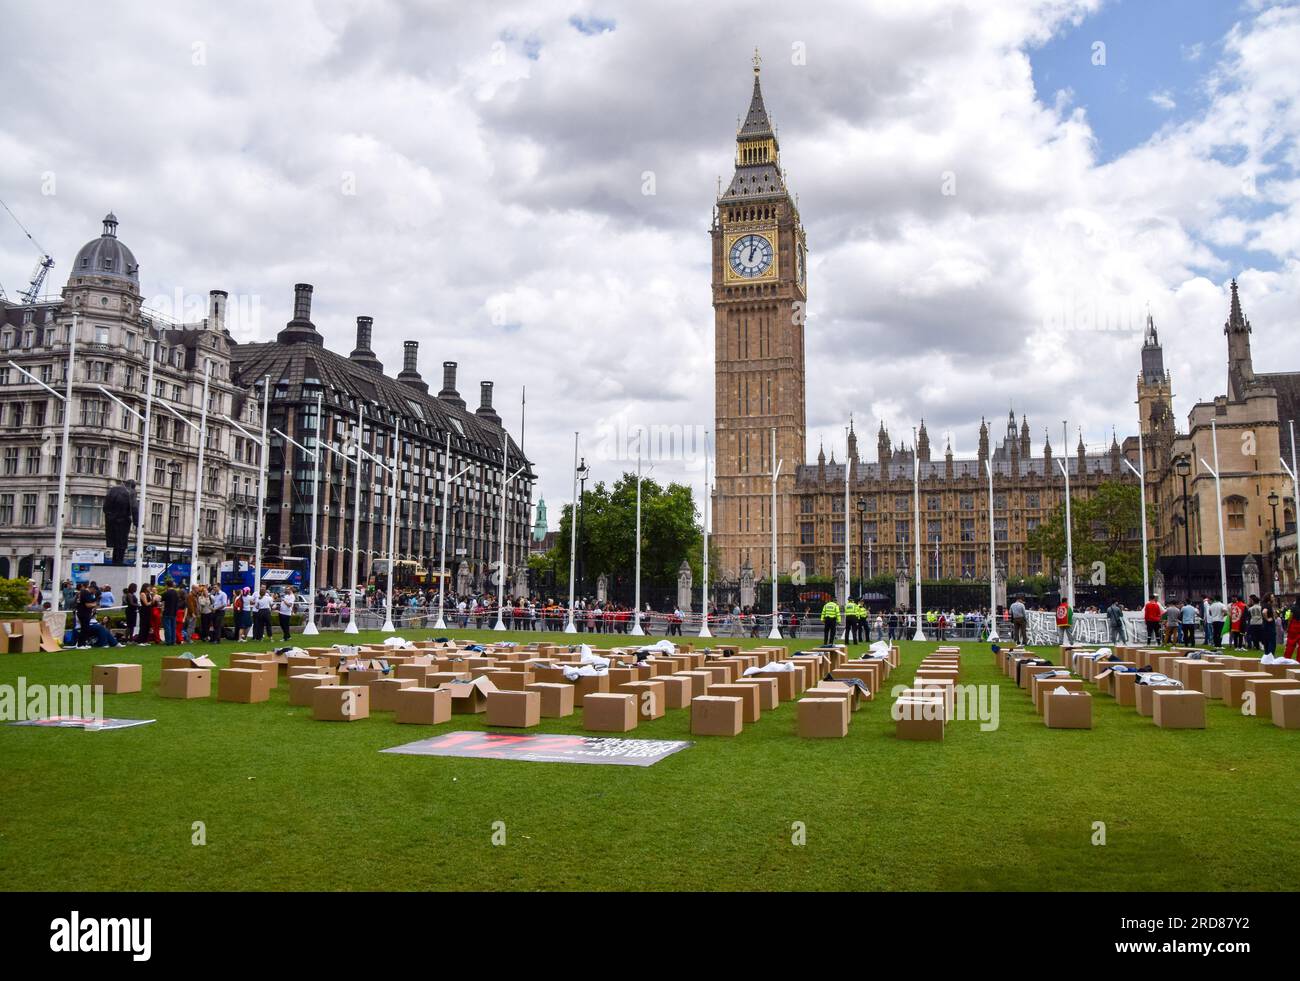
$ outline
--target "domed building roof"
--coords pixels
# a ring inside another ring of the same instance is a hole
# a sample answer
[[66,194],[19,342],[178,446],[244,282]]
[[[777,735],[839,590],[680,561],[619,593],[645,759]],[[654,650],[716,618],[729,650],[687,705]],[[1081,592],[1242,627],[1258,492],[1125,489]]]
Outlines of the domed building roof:
[[118,218],[111,212],[103,219],[103,234],[98,238],[88,242],[77,252],[71,276],[105,276],[124,280],[139,288],[138,264],[131,250],[117,238]]

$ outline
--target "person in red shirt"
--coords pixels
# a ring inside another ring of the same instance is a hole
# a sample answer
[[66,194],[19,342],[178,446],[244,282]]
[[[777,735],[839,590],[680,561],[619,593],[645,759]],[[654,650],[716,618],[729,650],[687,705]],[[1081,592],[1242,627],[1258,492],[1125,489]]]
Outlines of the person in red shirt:
[[1147,635],[1147,645],[1158,645],[1160,636],[1160,622],[1163,611],[1161,605],[1153,595],[1144,606],[1143,614]]
[[1241,649],[1244,645],[1245,615],[1246,606],[1239,596],[1234,596],[1230,606],[1230,628],[1232,647]]

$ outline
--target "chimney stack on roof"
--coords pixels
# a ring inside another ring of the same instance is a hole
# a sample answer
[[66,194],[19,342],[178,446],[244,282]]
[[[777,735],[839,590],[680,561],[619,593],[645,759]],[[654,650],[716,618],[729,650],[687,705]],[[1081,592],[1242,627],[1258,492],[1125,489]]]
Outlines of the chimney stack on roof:
[[225,321],[226,305],[228,301],[228,293],[223,290],[209,290],[209,306],[208,319],[210,329],[221,331],[225,329]]
[[356,347],[351,353],[349,357],[353,362],[382,373],[383,367],[382,362],[377,358],[372,349],[373,318],[368,316],[357,316]]
[[301,283],[294,286],[294,318],[277,334],[277,342],[282,343],[294,343],[303,342],[323,346],[323,339],[319,334],[311,320],[312,285]]
[[397,375],[398,380],[423,392],[428,392],[428,385],[423,380],[418,370],[417,364],[418,360],[418,341],[409,340],[404,342],[404,355],[403,370]]
[[437,397],[462,409],[466,408],[466,404],[457,391],[456,386],[457,362],[453,361],[443,361],[443,386]]
[[501,425],[501,419],[494,409],[492,403],[493,381],[482,381],[480,385],[481,393],[481,400],[480,405],[475,414],[480,418],[499,426]]

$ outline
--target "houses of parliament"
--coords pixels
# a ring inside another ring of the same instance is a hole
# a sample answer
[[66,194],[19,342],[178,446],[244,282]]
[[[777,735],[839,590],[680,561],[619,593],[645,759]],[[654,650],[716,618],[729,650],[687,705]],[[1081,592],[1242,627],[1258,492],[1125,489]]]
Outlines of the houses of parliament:
[[[851,423],[845,461],[819,454],[807,464],[805,329],[807,290],[806,240],[796,200],[787,187],[777,136],[764,103],[756,55],[750,105],[737,130],[734,174],[716,201],[712,223],[712,297],[715,319],[715,421],[717,465],[712,527],[723,578],[771,578],[773,460],[786,461],[777,478],[777,575],[788,575],[798,562],[808,576],[832,577],[843,563],[846,533],[851,536],[853,580],[914,571],[914,459],[919,461],[921,578],[989,580],[989,535],[994,541],[999,571],[1009,579],[1060,573],[1046,556],[1029,551],[1028,535],[1060,508],[1066,492],[1060,465],[1069,469],[1072,500],[1084,499],[1105,481],[1137,482],[1138,437],[1112,438],[1106,451],[1090,453],[1082,442],[1055,450],[1048,435],[1035,447],[1028,420],[1010,413],[1000,434],[981,420],[977,459],[954,459],[950,444],[934,453],[923,421],[911,447],[897,442],[881,422],[874,452],[861,451]],[[1170,387],[1154,323],[1148,318],[1138,384],[1153,558],[1184,555],[1184,500],[1178,461],[1192,458],[1187,500],[1193,554],[1217,557],[1214,489],[1199,458],[1210,459],[1211,418],[1221,429],[1258,431],[1258,455],[1249,460],[1222,457],[1228,442],[1220,437],[1227,545],[1238,583],[1242,557],[1272,547],[1267,531],[1270,493],[1280,496],[1287,530],[1294,536],[1294,492],[1279,463],[1290,447],[1282,420],[1294,418],[1300,375],[1255,375],[1250,365],[1248,334],[1234,282],[1226,332],[1230,348],[1229,392],[1212,404],[1194,406],[1186,435],[1176,432]],[[994,473],[993,514],[990,528],[986,460]],[[847,467],[849,521],[844,516]]]

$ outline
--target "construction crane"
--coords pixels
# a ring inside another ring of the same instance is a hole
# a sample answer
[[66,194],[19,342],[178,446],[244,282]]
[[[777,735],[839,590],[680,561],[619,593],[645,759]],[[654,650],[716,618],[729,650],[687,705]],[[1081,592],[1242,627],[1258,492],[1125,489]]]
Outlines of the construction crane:
[[[33,305],[40,297],[44,282],[49,269],[55,265],[55,261],[40,245],[4,201],[0,199],[0,204],[10,216],[37,250],[41,257],[38,261],[31,278],[28,288],[20,294],[23,305]],[[0,291],[0,298],[4,297],[2,291]]]

